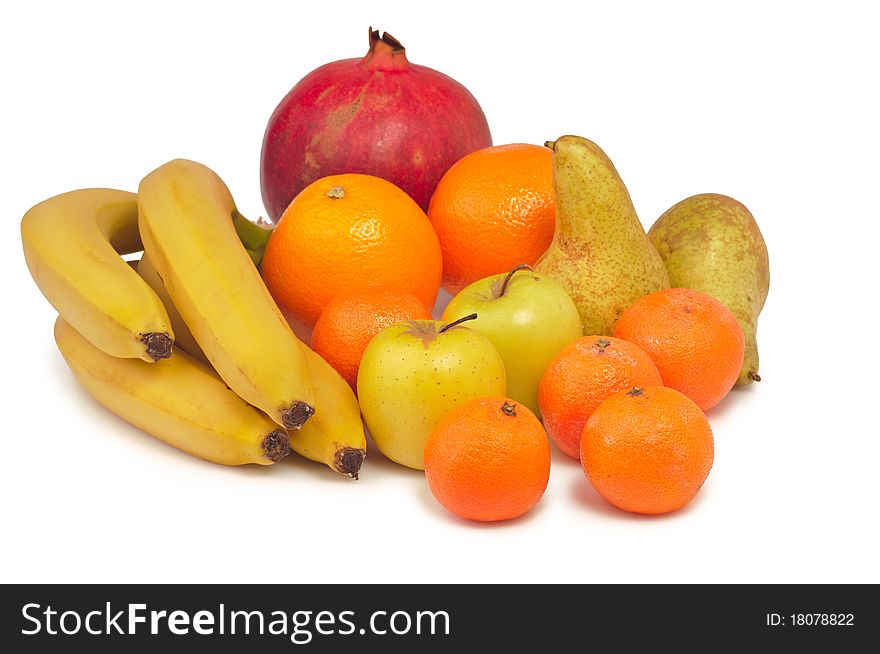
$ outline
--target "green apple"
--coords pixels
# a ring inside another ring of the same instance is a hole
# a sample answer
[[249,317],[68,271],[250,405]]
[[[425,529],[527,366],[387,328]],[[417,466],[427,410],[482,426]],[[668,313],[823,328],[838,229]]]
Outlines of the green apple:
[[479,333],[462,325],[465,320],[473,320],[476,316],[467,316],[453,323],[429,320],[407,321],[390,326],[376,335],[368,345],[361,360],[357,382],[358,399],[365,422],[379,450],[388,458],[409,468],[424,469],[424,448],[432,430],[452,408],[474,398],[489,396],[504,396],[506,392],[504,364],[499,354],[490,341]]
[[531,271],[527,265],[520,265],[508,273],[487,277],[466,287],[450,301],[442,316],[443,320],[453,320],[461,316],[475,312],[479,317],[468,325],[487,337],[501,354],[507,375],[508,397],[523,404],[540,417],[538,402],[538,386],[544,371],[555,356],[571,341],[582,336],[582,325],[577,308],[562,286],[548,277]]

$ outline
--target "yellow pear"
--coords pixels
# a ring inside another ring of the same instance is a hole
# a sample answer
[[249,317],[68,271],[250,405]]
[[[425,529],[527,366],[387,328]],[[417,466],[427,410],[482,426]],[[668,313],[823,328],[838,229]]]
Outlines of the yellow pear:
[[757,320],[769,291],[769,262],[767,249],[762,235],[754,218],[747,208],[735,199],[720,194],[701,194],[683,200],[666,211],[650,229],[649,237],[665,262],[673,286],[693,289],[710,295],[725,304],[738,319],[745,335],[745,357],[737,385],[744,385],[761,380],[758,371],[758,351],[756,338]]
[[564,287],[577,307],[584,327],[584,333],[594,335],[610,335],[619,316],[638,299],[652,292],[669,287],[669,278],[662,260],[648,239],[635,211],[627,189],[609,158],[595,143],[579,136],[564,136],[546,145],[553,149],[553,178],[557,212],[557,222],[553,243],[535,266],[535,270],[552,278]]

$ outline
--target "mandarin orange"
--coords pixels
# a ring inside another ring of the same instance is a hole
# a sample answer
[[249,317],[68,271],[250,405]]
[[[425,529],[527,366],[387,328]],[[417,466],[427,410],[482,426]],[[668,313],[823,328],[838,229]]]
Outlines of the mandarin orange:
[[396,323],[411,320],[429,320],[432,316],[422,303],[410,293],[382,288],[367,288],[354,295],[343,295],[330,302],[321,314],[312,333],[311,347],[337,370],[356,391],[357,376],[362,356],[371,339],[382,330]]
[[698,406],[683,394],[671,388],[655,386],[622,391],[609,397],[595,411],[585,425],[580,448],[583,469],[594,488],[610,503],[626,511],[647,514],[662,514],[680,509],[691,501],[706,480],[714,460],[714,439],[708,421]]
[[544,431],[535,415],[525,406],[503,397],[476,398],[455,408],[441,420],[428,439],[425,450],[425,472],[430,489],[435,498],[451,512],[461,517],[478,521],[497,521],[515,518],[529,511],[541,498],[547,486],[550,470],[550,448]]
[[614,393],[637,386],[663,385],[660,373],[647,354],[636,345],[616,338],[604,336],[586,336],[574,340],[558,354],[545,371],[539,386],[539,403],[545,428],[548,434],[562,451],[573,458],[579,458],[581,435],[586,422],[599,405]]
[[744,355],[744,334],[736,318],[725,305],[708,295],[689,289],[673,288],[655,292],[643,297],[626,310],[617,321],[613,336],[633,342],[647,352],[657,367],[665,385],[680,391],[689,397],[704,411],[716,406],[730,391],[738,378]]

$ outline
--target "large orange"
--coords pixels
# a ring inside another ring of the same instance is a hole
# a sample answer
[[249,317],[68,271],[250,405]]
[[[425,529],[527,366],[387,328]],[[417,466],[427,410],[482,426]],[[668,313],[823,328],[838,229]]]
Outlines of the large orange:
[[614,336],[633,342],[646,351],[656,365],[665,385],[680,391],[692,399],[704,411],[716,406],[730,391],[738,378],[744,355],[744,335],[737,319],[725,305],[706,294],[689,289],[673,288],[654,292],[638,300],[620,316],[614,330]]
[[439,237],[443,255],[443,287],[453,295],[472,282],[491,275],[503,273],[522,263],[533,265],[550,245],[555,230],[555,202],[552,183],[552,151],[548,148],[526,144],[512,144],[481,149],[466,156],[453,165],[442,177],[431,199],[428,215]]
[[419,300],[409,293],[381,288],[368,288],[354,295],[345,295],[338,297],[329,304],[320,315],[311,337],[311,347],[338,371],[356,392],[358,370],[364,351],[372,338],[382,330],[396,323],[411,320],[430,320],[431,314]]
[[428,309],[433,307],[439,287],[442,268],[441,252],[437,237],[424,212],[407,194],[390,182],[373,176],[358,174],[345,174],[325,177],[309,185],[297,195],[282,215],[267,245],[262,265],[263,278],[276,301],[288,317],[311,328],[329,302],[342,295],[352,295],[364,287],[379,286],[411,293]]
[[708,475],[714,461],[714,439],[707,419],[696,404],[678,391],[664,387],[644,387],[620,392],[606,399],[588,420],[583,432],[581,444],[581,459],[584,471],[593,486],[607,501],[626,511],[647,514],[658,514],[677,510],[691,501],[703,484]]
[[560,449],[573,458],[579,458],[581,437],[586,422],[599,405],[607,398],[617,392],[637,386],[663,385],[660,374],[648,355],[636,345],[616,338],[603,336],[586,336],[574,340],[559,353],[546,369],[539,385],[539,403],[545,429]]
[[425,450],[425,471],[431,492],[442,505],[458,516],[477,521],[498,521],[518,517],[532,508],[542,496],[548,483],[550,470],[550,447],[541,424],[528,408],[502,396],[474,399],[455,408],[440,421],[428,439]]

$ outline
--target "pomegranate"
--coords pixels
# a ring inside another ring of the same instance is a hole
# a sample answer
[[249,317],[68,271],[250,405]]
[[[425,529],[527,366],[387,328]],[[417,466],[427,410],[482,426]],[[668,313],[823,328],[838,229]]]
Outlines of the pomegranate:
[[305,77],[284,97],[271,116],[264,137],[261,158],[261,187],[264,204],[272,220],[276,221],[299,191],[320,177],[350,172],[370,174],[385,178],[403,189],[426,211],[435,186],[448,168],[466,154],[492,144],[487,121],[477,101],[465,87],[449,77],[430,68],[409,63],[401,43],[387,33],[381,35],[370,28],[370,48],[365,58],[336,61],[317,68]]

